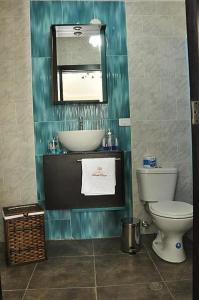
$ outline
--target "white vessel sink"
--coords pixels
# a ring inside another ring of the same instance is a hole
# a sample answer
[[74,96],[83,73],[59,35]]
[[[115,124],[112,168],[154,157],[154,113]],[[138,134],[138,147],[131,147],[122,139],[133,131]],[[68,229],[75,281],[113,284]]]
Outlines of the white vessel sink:
[[80,152],[83,151],[92,151],[97,149],[100,145],[105,133],[105,130],[78,130],[76,131],[62,131],[58,132],[58,136],[59,140],[61,143],[67,150],[72,151]]

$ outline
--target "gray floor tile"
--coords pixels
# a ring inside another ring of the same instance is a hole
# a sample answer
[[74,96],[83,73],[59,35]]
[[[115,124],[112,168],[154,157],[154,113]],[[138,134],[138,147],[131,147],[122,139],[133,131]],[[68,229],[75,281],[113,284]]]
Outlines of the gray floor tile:
[[127,284],[140,283],[146,283],[154,281],[159,281],[161,280],[159,275],[148,256],[144,253],[138,253],[135,255],[130,256],[128,255],[111,255],[97,256],[95,257],[96,267],[96,272],[97,284],[98,286],[115,285]]
[[35,265],[35,263],[31,263],[33,264],[29,264],[22,266],[12,266],[8,267],[1,272],[1,276],[2,288],[4,290],[6,290],[25,289],[26,288],[31,275],[34,269]]
[[5,243],[4,242],[0,242],[0,254],[4,253],[5,251]]
[[110,299],[119,300],[171,300],[172,298],[163,283],[155,282],[152,284],[137,284],[130,286],[118,286],[106,287],[98,288],[97,290],[98,300],[112,300]]
[[[93,240],[94,246],[94,251],[95,255],[113,254],[121,254],[125,253],[121,251],[121,239],[119,238],[108,238],[104,239],[97,239]],[[141,246],[140,252],[141,252],[145,251],[143,246]]]
[[188,255],[186,261],[183,262],[178,264],[179,263],[171,263],[164,261],[155,254],[153,250],[150,250],[149,252],[152,259],[162,276],[165,281],[174,281],[179,280],[192,279],[192,257]]
[[94,270],[93,257],[60,257],[56,258],[52,258],[47,261],[42,262],[38,264],[36,269],[31,280],[29,288],[31,289],[42,288],[55,288],[78,287],[90,287],[94,286]]
[[152,247],[152,243],[156,236],[156,234],[146,234],[141,236],[143,245],[148,249],[151,249]]
[[171,292],[174,297],[174,299],[179,300],[192,300],[192,280],[186,280],[182,281],[178,281],[168,282],[167,284]]
[[3,294],[3,300],[21,300],[23,296],[25,291],[4,291]]
[[31,290],[27,290],[24,300],[34,300],[38,299],[43,300],[69,300],[95,300],[95,290],[91,288],[81,288],[77,289],[47,289]]
[[7,266],[6,262],[5,247],[5,243],[1,242],[0,243],[0,270],[2,270],[6,268]]
[[2,271],[6,269],[7,268],[7,264],[5,258],[6,257],[2,254],[0,254],[0,270]]
[[193,240],[192,242],[189,238],[185,237],[183,241],[184,245],[184,248],[187,254],[192,257],[193,255]]
[[122,254],[120,247],[121,243],[120,242],[120,238],[108,238],[104,239],[95,239],[93,240],[94,246],[94,253],[95,255],[106,254]]
[[61,241],[48,241],[47,244],[47,251],[48,257],[67,256],[73,256],[88,255],[92,255],[93,253],[93,251],[92,240],[65,240]]
[[[120,247],[120,238],[97,239],[93,240],[94,250],[95,254],[98,300],[153,300],[157,299],[166,300],[170,300],[171,296],[168,290],[162,281],[163,277],[166,283],[175,300],[192,300],[192,250],[193,246],[190,240],[185,239],[184,244],[187,254],[187,258],[186,262],[179,264],[174,264],[163,261],[154,253],[151,247],[154,235],[146,235],[141,237],[145,249],[132,256],[121,252]],[[60,300],[64,299],[77,300],[95,300],[94,262],[92,240],[70,240],[65,241],[52,241],[48,242],[48,252],[49,260],[38,263],[25,296],[24,300],[30,300],[34,299],[49,300],[53,299]],[[4,249],[3,243],[0,243],[0,266],[2,273],[3,300],[22,300],[23,295],[35,266],[35,263],[22,266],[13,266],[9,267],[5,264]],[[161,273],[162,277],[158,274]]]

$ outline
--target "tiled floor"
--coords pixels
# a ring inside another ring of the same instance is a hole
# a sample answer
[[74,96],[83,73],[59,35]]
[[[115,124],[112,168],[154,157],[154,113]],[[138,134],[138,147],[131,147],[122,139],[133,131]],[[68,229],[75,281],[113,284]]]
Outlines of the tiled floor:
[[72,241],[54,241],[48,242],[48,260],[43,262],[30,264],[22,266],[8,267],[5,265],[1,247],[0,248],[0,262],[2,281],[3,295],[3,299],[8,300],[56,300],[133,300],[158,300],[156,299],[166,300],[173,299],[188,300],[192,300],[192,252],[190,243],[186,243],[187,259],[184,263],[178,264],[172,264],[164,262],[155,255],[151,249],[151,244],[152,236],[143,237],[143,246],[139,253],[132,255],[125,254],[120,251],[120,238],[107,239]]

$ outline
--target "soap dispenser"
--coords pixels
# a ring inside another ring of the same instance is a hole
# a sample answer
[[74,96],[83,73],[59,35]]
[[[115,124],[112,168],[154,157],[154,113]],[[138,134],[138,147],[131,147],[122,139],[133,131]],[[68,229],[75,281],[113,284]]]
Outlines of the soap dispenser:
[[112,133],[110,129],[108,129],[107,136],[107,142],[108,150],[111,151],[112,149],[112,139],[113,141]]
[[103,150],[108,151],[108,143],[107,132],[102,140],[102,146]]

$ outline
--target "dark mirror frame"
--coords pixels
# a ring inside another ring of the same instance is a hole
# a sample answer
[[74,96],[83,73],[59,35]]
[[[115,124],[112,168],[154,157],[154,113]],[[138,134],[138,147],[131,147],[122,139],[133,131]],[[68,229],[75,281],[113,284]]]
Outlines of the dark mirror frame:
[[[57,62],[57,53],[56,32],[56,27],[59,26],[77,26],[77,25],[82,27],[86,25],[93,25],[91,24],[55,24],[51,25],[51,32],[52,66],[52,84],[53,102],[55,105],[70,104],[68,103],[75,104],[73,103],[83,104],[87,103],[94,104],[92,103],[99,104],[103,104],[108,102],[107,95],[107,82],[106,77],[107,79],[106,68],[106,42],[105,33],[106,25],[104,24],[100,24],[100,34],[102,43],[101,44],[101,63],[102,79],[102,83],[103,101],[93,100],[89,100],[65,101],[63,100],[64,99],[58,100],[58,89],[57,74],[59,67],[58,69]],[[81,65],[81,70],[99,70],[99,65],[87,64],[85,65]],[[70,65],[68,66],[64,66],[64,70],[78,69],[77,65]]]

